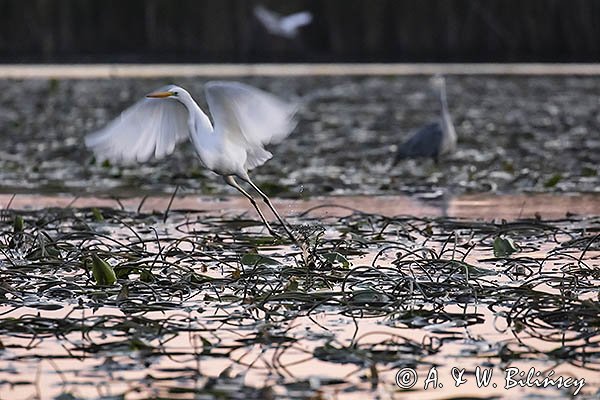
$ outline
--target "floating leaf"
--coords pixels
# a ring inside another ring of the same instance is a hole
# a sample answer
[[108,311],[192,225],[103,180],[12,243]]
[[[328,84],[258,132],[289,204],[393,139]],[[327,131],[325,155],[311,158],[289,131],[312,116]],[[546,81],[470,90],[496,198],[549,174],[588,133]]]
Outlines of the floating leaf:
[[74,221],[71,227],[72,227],[73,230],[78,231],[90,231],[92,230],[85,222],[81,221]]
[[117,278],[113,269],[107,262],[101,259],[96,255],[92,253],[92,272],[94,279],[98,285],[111,285],[115,283]]
[[242,257],[241,262],[242,264],[247,265],[255,266],[256,265],[281,265],[280,262],[272,258],[258,254],[252,253],[247,253]]
[[298,290],[299,286],[298,281],[294,278],[292,277],[288,282],[284,288],[285,291],[288,292],[294,292]]
[[118,302],[121,301],[127,300],[129,297],[129,292],[128,287],[127,285],[123,285],[118,294],[116,299]]
[[76,398],[73,394],[66,392],[64,393],[63,393],[54,398],[54,400],[77,400],[77,396]]
[[215,278],[206,275],[195,273],[191,273],[187,275],[184,275],[184,280],[188,281],[192,283],[200,284],[204,283],[209,282],[215,279]]
[[97,222],[101,222],[104,221],[104,218],[102,214],[98,208],[95,207],[91,209],[95,221]]
[[156,279],[152,272],[150,270],[144,269],[140,269],[140,280],[143,282],[148,282],[146,283],[153,282],[156,280]]
[[598,172],[596,169],[589,167],[583,167],[581,173],[582,176],[587,177],[591,177],[598,176]]
[[57,79],[53,78],[49,80],[48,85],[48,89],[51,95],[52,94],[56,94],[56,93],[58,90],[60,85],[60,81]]
[[510,238],[499,237],[494,240],[493,246],[494,256],[497,257],[504,257],[508,256],[513,253],[519,251],[519,248],[514,241]]
[[346,258],[346,257],[341,254],[337,252],[331,252],[323,254],[322,253],[322,257],[327,261],[333,264],[339,263],[344,268],[348,268],[350,267],[350,263]]
[[23,232],[24,228],[24,221],[22,216],[18,215],[16,215],[14,220],[13,231],[16,233]]
[[145,350],[150,350],[154,348],[151,344],[140,338],[133,338],[129,340],[129,346],[130,350],[134,351]]
[[562,179],[562,175],[560,174],[555,174],[547,180],[544,184],[544,187],[549,188],[555,187]]
[[358,290],[352,293],[352,296],[350,300],[351,304],[358,304],[362,305],[369,304],[373,304],[386,303],[392,300],[390,296],[385,293],[369,289],[364,289],[362,290]]

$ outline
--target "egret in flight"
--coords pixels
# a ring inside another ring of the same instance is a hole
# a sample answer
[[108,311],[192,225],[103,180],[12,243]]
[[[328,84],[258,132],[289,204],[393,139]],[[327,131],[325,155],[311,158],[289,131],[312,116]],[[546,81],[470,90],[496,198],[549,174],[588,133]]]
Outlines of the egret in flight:
[[273,236],[280,237],[269,224],[253,197],[239,185],[235,178],[245,181],[257,192],[279,221],[290,238],[295,241],[294,236],[269,199],[250,179],[248,171],[265,163],[273,155],[263,147],[270,143],[279,143],[290,134],[295,126],[294,116],[297,106],[285,102],[266,92],[241,83],[212,81],[205,84],[205,93],[213,123],[184,88],[172,85],[161,88],[136,103],[102,129],[87,136],[85,142],[98,158],[127,163],[146,161],[152,157],[159,159],[173,152],[176,144],[189,138],[204,166],[223,177],[225,182],[237,190],[251,202],[264,224]]
[[405,142],[400,146],[393,162],[392,167],[405,158],[432,158],[437,165],[439,161],[440,156],[453,152],[456,148],[457,137],[451,117],[449,112],[447,103],[445,79],[441,76],[436,76],[431,79],[432,85],[437,92],[439,98],[441,111],[440,119],[436,122],[424,126],[418,130]]
[[300,28],[311,23],[313,18],[312,14],[310,12],[306,11],[299,12],[284,16],[267,9],[261,5],[257,5],[254,9],[254,15],[267,30],[269,33],[289,39],[296,37]]

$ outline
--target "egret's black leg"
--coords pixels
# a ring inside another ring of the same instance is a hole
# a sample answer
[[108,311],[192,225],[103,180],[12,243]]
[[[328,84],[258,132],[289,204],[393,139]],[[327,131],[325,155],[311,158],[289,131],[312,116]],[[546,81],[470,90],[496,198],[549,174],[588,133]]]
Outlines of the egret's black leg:
[[236,189],[248,199],[254,207],[262,221],[268,230],[271,235],[279,239],[280,235],[274,231],[268,222],[260,209],[257,204],[254,198],[248,193],[235,181],[234,177],[230,175],[231,176],[224,176],[225,182]]
[[263,200],[271,210],[277,218],[281,224],[292,241],[296,242],[296,239],[289,228],[287,224],[284,220],[279,214],[272,204],[268,196],[264,193],[251,181],[249,177],[245,178],[241,178],[253,187],[262,198]]

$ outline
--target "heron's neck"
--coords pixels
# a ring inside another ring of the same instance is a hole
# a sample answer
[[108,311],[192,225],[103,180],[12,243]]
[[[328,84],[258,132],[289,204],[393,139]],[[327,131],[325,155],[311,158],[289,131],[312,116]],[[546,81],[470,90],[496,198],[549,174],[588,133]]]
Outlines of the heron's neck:
[[447,100],[446,91],[446,87],[444,83],[443,82],[440,86],[439,93],[439,98],[442,111],[444,115],[449,113],[448,110]]
[[456,134],[450,113],[448,108],[445,83],[440,84],[439,100],[440,99],[441,110],[442,128],[444,136],[444,142],[443,146],[447,148],[447,151],[451,151],[454,149],[456,142]]

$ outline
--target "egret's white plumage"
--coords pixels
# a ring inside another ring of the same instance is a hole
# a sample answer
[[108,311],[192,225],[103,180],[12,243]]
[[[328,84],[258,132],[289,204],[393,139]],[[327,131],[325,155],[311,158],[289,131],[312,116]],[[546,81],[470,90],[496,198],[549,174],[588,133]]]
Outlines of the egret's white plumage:
[[102,129],[87,136],[84,141],[99,159],[108,159],[112,161],[130,163],[134,161],[143,162],[153,157],[161,158],[173,152],[177,143],[190,138],[203,164],[209,169],[223,176],[226,182],[250,199],[269,230],[273,232],[253,198],[236,183],[234,177],[238,177],[247,182],[257,191],[283,225],[289,235],[294,238],[266,195],[250,180],[247,171],[263,164],[273,155],[263,147],[270,143],[279,143],[290,134],[296,124],[293,118],[296,106],[287,103],[268,93],[242,83],[213,81],[205,84],[205,92],[213,123],[184,88],[172,85],[161,88],[133,105]]
[[266,144],[279,143],[288,136],[294,127],[295,123],[292,117],[296,110],[296,106],[284,102],[270,94],[237,82],[208,82],[205,87],[206,98],[215,123],[215,133],[223,136],[226,142],[243,147],[246,151],[246,160],[244,166],[247,171],[263,164],[272,157],[271,153],[263,148]]
[[[180,102],[167,102],[149,98],[144,98],[133,105],[102,129],[86,137],[85,142],[88,147],[92,149],[98,159],[107,159],[117,162],[130,163],[134,161],[143,162],[153,157],[161,158],[173,152],[176,144],[190,137],[187,121],[187,110]],[[169,91],[173,86],[165,86],[158,91]]]
[[254,9],[254,15],[271,34],[284,37],[290,39],[296,37],[300,28],[311,23],[313,17],[311,13],[307,11],[303,11],[284,16],[267,9],[261,5],[257,5]]

